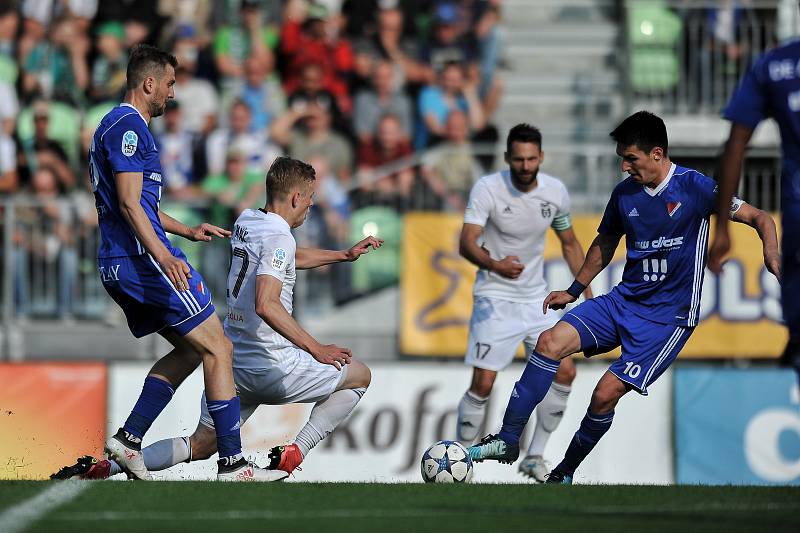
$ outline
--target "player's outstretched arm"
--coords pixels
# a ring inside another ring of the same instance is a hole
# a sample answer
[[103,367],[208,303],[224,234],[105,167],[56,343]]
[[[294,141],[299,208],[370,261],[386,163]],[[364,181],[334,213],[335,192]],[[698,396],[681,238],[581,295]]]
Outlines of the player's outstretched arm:
[[460,255],[475,265],[490,272],[493,272],[506,278],[515,279],[519,277],[524,269],[524,265],[519,260],[518,256],[508,256],[498,260],[493,259],[485,248],[477,244],[477,240],[482,235],[483,227],[475,224],[464,223],[461,231],[459,243],[459,251]]
[[[546,313],[548,308],[557,310],[562,309],[570,303],[576,301],[581,292],[587,288],[591,282],[611,261],[622,235],[615,235],[599,233],[587,251],[586,257],[576,277],[572,287],[564,291],[553,291],[546,298],[543,304],[543,312]],[[576,291],[575,288],[583,286]]]
[[781,258],[777,233],[776,226],[771,216],[764,211],[743,202],[740,206],[730,217],[733,221],[749,225],[756,230],[763,245],[763,252],[764,262],[767,269],[780,280],[781,278]]
[[283,306],[280,300],[282,281],[270,275],[258,275],[256,281],[255,310],[259,317],[267,323],[270,327],[297,346],[311,354],[317,361],[334,366],[338,369],[351,362],[351,351],[347,348],[331,345],[323,345],[301,327]]
[[347,250],[336,251],[311,248],[297,248],[295,258],[296,269],[311,269],[330,264],[344,262],[350,262],[354,261],[371,250],[380,248],[383,244],[385,240],[370,236],[359,242]]
[[121,214],[131,227],[139,241],[145,249],[159,264],[161,268],[178,291],[186,291],[189,287],[187,279],[191,277],[188,265],[183,261],[173,256],[157,236],[150,220],[141,205],[141,195],[143,179],[143,172],[120,172],[115,174],[115,180]]
[[733,196],[738,189],[741,171],[746,147],[752,135],[753,130],[743,125],[733,123],[721,159],[721,168],[718,180],[719,188],[716,212],[717,213],[715,232],[709,251],[708,266],[711,271],[717,274],[721,272],[723,262],[730,249],[731,244],[728,228],[728,214]]
[[220,238],[225,238],[230,237],[231,233],[230,231],[208,223],[202,223],[194,227],[190,227],[176,220],[162,211],[159,211],[159,217],[165,231],[169,233],[181,236],[192,241],[202,241],[207,242],[212,240],[212,236],[216,236]]

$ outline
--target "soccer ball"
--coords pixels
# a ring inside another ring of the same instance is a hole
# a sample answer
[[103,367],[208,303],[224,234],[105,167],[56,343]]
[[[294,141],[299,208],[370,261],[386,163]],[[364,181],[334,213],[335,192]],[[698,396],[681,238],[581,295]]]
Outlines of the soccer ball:
[[424,452],[421,462],[421,473],[425,482],[446,483],[467,483],[472,479],[473,471],[473,463],[466,448],[459,442],[444,440],[435,443]]

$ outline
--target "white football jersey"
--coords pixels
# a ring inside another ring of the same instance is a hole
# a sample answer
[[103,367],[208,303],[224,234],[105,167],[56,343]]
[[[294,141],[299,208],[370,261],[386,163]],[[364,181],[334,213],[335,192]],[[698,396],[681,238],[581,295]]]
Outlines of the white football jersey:
[[294,346],[290,341],[274,330],[255,313],[256,277],[263,275],[273,276],[282,282],[280,301],[290,315],[293,309],[293,289],[296,279],[295,261],[296,243],[287,222],[277,214],[254,209],[246,209],[236,221],[231,239],[232,256],[227,285],[227,301],[228,311],[224,323],[225,333],[234,344],[233,366],[239,368],[273,368],[277,366],[289,371],[287,367],[296,363]]
[[548,293],[543,274],[543,255],[546,232],[551,225],[561,229],[569,221],[570,201],[566,187],[556,178],[540,172],[537,177],[537,187],[528,193],[520,192],[512,183],[509,170],[482,177],[472,188],[464,217],[464,223],[480,225],[483,229],[479,242],[496,261],[508,256],[518,256],[525,267],[518,279],[509,279],[483,269],[478,271],[473,291],[473,295],[526,303]]

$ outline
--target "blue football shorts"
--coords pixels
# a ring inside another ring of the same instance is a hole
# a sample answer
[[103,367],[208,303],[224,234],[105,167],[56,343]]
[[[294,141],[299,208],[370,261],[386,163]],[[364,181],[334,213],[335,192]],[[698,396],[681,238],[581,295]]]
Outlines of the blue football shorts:
[[623,298],[613,291],[608,294],[599,296],[583,302],[565,314],[561,319],[574,327],[580,335],[581,349],[586,357],[604,353],[621,346],[621,355],[608,369],[621,380],[643,395],[648,395],[647,387],[658,379],[663,372],[670,366],[692,333],[695,328],[655,322],[643,318],[628,309]]
[[172,248],[173,255],[185,261],[190,268],[189,291],[178,292],[157,262],[148,254],[135,256],[98,259],[98,266],[103,284],[107,292],[123,311],[126,317],[130,331],[138,338],[152,333],[172,330],[181,336],[185,335],[215,313],[215,308],[211,300],[211,294],[202,277],[188,262],[185,255],[180,249]]

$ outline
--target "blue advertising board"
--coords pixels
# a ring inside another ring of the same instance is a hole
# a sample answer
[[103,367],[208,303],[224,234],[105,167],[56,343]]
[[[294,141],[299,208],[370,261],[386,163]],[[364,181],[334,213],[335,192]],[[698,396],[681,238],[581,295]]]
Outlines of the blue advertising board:
[[730,369],[708,366],[679,366],[674,373],[674,407],[676,467],[676,479],[678,483],[703,484],[783,484],[800,485],[800,398],[797,376],[792,370],[770,368]]

